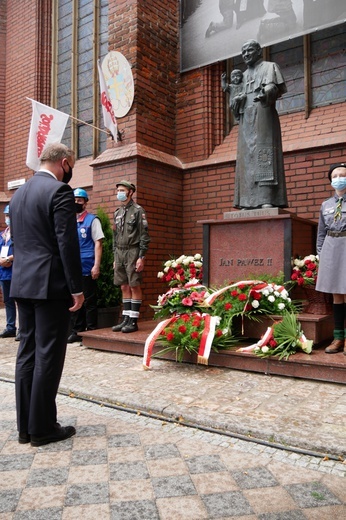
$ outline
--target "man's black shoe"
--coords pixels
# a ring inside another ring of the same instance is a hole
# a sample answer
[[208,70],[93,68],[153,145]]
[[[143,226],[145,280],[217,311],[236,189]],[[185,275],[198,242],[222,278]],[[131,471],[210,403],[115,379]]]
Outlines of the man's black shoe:
[[44,436],[37,436],[31,435],[31,446],[36,447],[44,445],[51,443],[65,440],[75,435],[76,431],[73,426],[69,426],[63,427],[59,425],[55,427],[52,433]]
[[130,319],[131,318],[127,315],[126,314],[123,318],[122,322],[119,323],[119,324],[112,327],[112,331],[114,332],[118,332],[122,331],[122,328],[127,325]]
[[15,337],[16,335],[16,331],[14,330],[9,330],[5,329],[1,335],[0,333],[0,337],[2,338],[6,338]]
[[25,444],[29,443],[31,439],[29,434],[28,433],[20,432],[18,436],[18,442],[21,444]]
[[78,335],[73,333],[74,334],[72,334],[68,337],[67,342],[67,343],[71,344],[70,343],[80,342],[82,341],[82,337]]
[[18,342],[21,340],[21,337],[19,332],[15,338],[15,341]]
[[130,320],[128,324],[124,326],[121,330],[122,333],[130,333],[138,331],[138,328],[137,321],[133,320]]

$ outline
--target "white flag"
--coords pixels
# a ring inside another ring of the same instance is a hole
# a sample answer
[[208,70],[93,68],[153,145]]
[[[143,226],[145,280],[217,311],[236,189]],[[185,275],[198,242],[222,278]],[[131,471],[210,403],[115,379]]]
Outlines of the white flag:
[[100,60],[98,60],[98,67],[100,87],[101,97],[102,110],[103,114],[104,126],[110,131],[113,137],[116,142],[118,140],[117,135],[118,137],[117,123],[112,104],[109,95],[108,90],[104,76],[102,70],[100,63]]
[[32,117],[27,152],[26,165],[30,168],[35,171],[39,170],[40,163],[39,159],[46,145],[55,142],[60,142],[63,136],[69,116],[69,115],[33,100],[29,99],[32,103]]

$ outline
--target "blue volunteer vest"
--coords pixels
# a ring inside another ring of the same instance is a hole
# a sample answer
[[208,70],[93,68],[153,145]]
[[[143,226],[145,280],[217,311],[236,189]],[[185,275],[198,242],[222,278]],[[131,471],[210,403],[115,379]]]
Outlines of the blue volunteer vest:
[[82,266],[82,272],[83,276],[91,276],[91,270],[94,264],[95,259],[94,246],[95,248],[94,242],[92,238],[91,228],[93,220],[95,219],[95,215],[87,213],[86,214],[83,221],[77,222],[78,235],[80,247],[81,260]]

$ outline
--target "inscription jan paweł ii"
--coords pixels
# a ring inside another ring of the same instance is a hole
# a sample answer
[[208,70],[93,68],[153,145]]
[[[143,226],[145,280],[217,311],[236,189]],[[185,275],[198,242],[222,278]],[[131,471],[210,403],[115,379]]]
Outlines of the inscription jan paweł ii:
[[238,267],[251,266],[257,267],[272,266],[273,264],[273,259],[271,258],[246,258],[230,259],[220,258],[219,266],[223,267],[232,266],[240,266]]

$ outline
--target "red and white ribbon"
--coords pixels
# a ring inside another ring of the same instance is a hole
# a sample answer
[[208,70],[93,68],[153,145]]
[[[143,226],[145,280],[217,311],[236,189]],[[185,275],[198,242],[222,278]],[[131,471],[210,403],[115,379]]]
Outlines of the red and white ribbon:
[[205,315],[204,320],[204,329],[201,338],[200,343],[197,360],[197,363],[199,363],[207,365],[210,353],[213,340],[215,335],[215,331],[217,323],[218,323],[219,317],[215,316]]
[[143,363],[144,368],[148,369],[150,366],[151,357],[153,348],[156,341],[158,337],[164,329],[172,320],[177,318],[174,316],[159,323],[146,339],[144,350]]
[[237,287],[243,285],[250,285],[262,283],[261,281],[255,280],[244,280],[246,281],[241,281],[222,288],[208,296],[205,301],[210,305],[212,305],[217,298],[222,294],[228,290],[232,288]]

